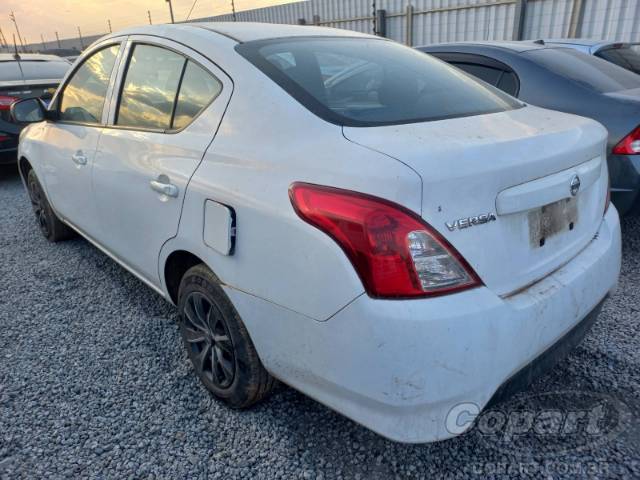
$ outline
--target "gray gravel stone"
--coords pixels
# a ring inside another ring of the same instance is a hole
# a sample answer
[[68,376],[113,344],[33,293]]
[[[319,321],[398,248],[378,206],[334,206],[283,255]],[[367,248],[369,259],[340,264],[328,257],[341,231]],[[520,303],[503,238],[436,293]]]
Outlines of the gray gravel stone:
[[[211,398],[194,376],[181,346],[174,308],[81,238],[52,246],[41,237],[15,168],[0,168],[0,478],[288,478],[344,479],[428,478],[573,478],[577,477],[640,478],[640,424],[635,414],[640,406],[640,372],[638,322],[640,315],[640,220],[623,220],[624,253],[623,269],[619,292],[606,303],[601,318],[584,342],[550,373],[518,397],[524,409],[537,409],[536,397],[551,392],[577,392],[586,396],[599,393],[624,405],[630,414],[619,420],[612,438],[589,438],[585,431],[569,437],[561,445],[527,432],[506,445],[473,431],[460,437],[430,445],[404,445],[387,441],[289,388],[280,386],[269,400],[246,412],[231,411]],[[557,408],[572,408],[571,402],[560,395]]]

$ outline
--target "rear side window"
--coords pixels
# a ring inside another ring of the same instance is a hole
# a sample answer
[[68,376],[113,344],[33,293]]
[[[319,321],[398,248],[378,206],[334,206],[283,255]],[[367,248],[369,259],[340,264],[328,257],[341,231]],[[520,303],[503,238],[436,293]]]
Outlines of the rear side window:
[[466,63],[452,63],[452,64],[470,74],[490,84],[496,86],[501,76],[503,71],[490,67],[481,65]]
[[193,62],[188,61],[180,87],[172,127],[174,129],[181,129],[185,127],[208,105],[220,94],[222,87],[222,83],[211,74]]
[[515,73],[508,71],[504,71],[498,82],[497,87],[501,90],[513,96],[517,96],[519,87],[519,82],[517,77]]
[[336,124],[350,126],[375,126],[418,122],[497,112],[518,108],[521,104],[494,88],[477,82],[453,68],[425,54],[386,40],[355,38],[318,38],[305,37],[292,40],[283,39],[249,42],[237,46],[236,50],[277,83],[302,104],[322,118]]
[[527,56],[548,70],[571,80],[589,89],[602,93],[621,91],[640,87],[640,76],[603,59],[568,48],[546,48],[527,51],[522,54]]
[[617,48],[610,48],[598,51],[596,55],[608,61],[639,74],[640,74],[640,45],[636,46]]
[[134,47],[129,63],[122,89],[116,124],[117,125],[147,129],[159,129],[164,130],[170,128],[174,105],[181,77],[186,60],[183,56],[167,49],[149,45],[139,44]]
[[105,102],[105,98],[115,61],[119,51],[120,45],[112,45],[96,52],[86,59],[70,79],[63,91],[60,106],[60,120],[88,123],[100,123]]

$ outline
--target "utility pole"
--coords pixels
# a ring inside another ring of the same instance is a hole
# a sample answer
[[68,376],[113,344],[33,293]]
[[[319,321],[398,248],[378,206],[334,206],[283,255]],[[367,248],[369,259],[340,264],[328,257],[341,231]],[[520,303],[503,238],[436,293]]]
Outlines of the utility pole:
[[45,51],[47,50],[46,44],[45,41],[43,34],[41,34],[41,39],[44,52]]
[[9,47],[8,43],[6,40],[6,38],[5,38],[1,28],[0,29],[0,44],[4,46],[8,51]]
[[373,12],[373,35],[377,35],[377,13],[376,2],[377,1],[373,0],[372,6]]
[[172,24],[175,23],[173,11],[172,5],[172,1],[170,0],[166,0],[167,4],[168,2],[170,12],[171,22]]
[[107,21],[109,33],[112,33],[111,19],[107,19]]
[[234,22],[237,21],[236,13],[235,8],[234,0],[231,0],[232,13]]
[[84,48],[83,40],[80,28],[78,25],[77,29],[80,42],[81,48],[81,50],[84,50],[85,46]]
[[16,20],[15,15],[13,11],[12,10],[9,16],[9,17],[14,24],[18,36],[18,40],[19,40],[22,47],[24,50],[24,44],[22,38],[20,34],[19,28]]
[[147,11],[148,15],[148,20],[150,25],[153,25],[151,15],[150,10]]
[[58,33],[59,32],[55,31],[55,36],[57,41],[57,45],[59,49],[61,48],[61,44]]

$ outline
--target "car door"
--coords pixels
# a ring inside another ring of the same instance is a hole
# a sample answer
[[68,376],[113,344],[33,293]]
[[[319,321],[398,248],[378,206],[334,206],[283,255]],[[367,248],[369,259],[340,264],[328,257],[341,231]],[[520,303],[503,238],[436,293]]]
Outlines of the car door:
[[232,82],[216,65],[206,58],[184,46],[154,37],[130,36],[118,77],[118,91],[114,93],[108,126],[101,136],[93,171],[93,191],[101,228],[100,243],[113,255],[153,285],[159,286],[158,258],[162,245],[177,233],[184,195],[189,181],[214,137],[232,93]]
[[48,121],[43,131],[44,142],[47,146],[47,152],[43,162],[45,166],[43,176],[49,198],[56,212],[67,221],[87,235],[94,236],[97,232],[96,216],[91,187],[91,171],[99,138],[108,112],[105,106],[113,84],[112,79],[122,46],[120,42],[112,41],[95,48],[75,70],[70,76],[54,100],[52,108],[57,110],[57,121]]

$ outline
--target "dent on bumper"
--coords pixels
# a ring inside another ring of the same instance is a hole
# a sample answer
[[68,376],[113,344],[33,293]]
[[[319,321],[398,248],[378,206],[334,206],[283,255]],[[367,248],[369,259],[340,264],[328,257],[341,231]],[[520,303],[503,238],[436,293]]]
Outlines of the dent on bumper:
[[571,262],[526,290],[503,300],[484,287],[454,295],[425,300],[395,301],[374,300],[363,294],[327,322],[317,322],[280,307],[232,289],[226,289],[248,328],[257,350],[266,368],[277,378],[359,423],[393,440],[404,442],[430,442],[455,436],[446,427],[447,416],[455,405],[471,402],[483,408],[502,384],[552,345],[589,314],[616,285],[620,268],[620,231],[617,211],[611,207],[596,238]]

